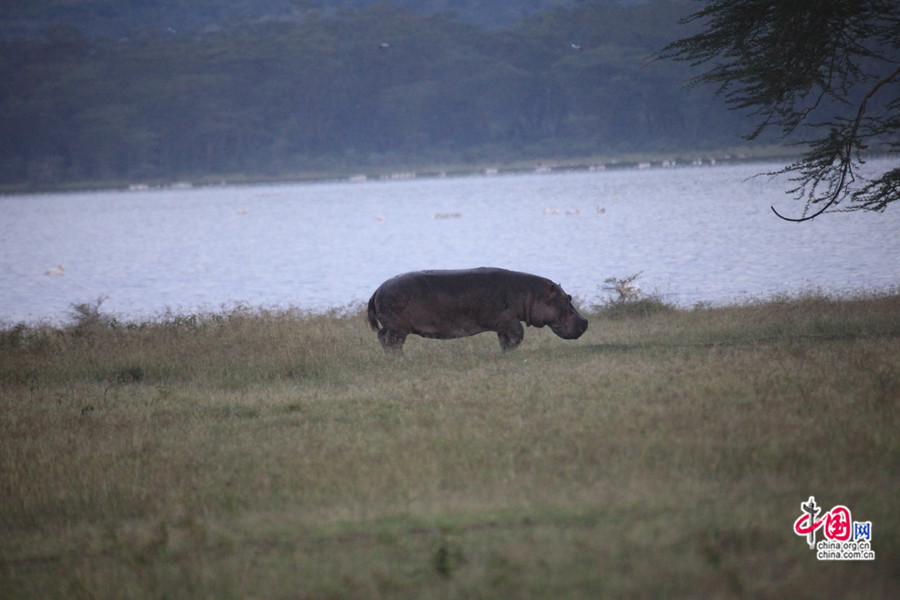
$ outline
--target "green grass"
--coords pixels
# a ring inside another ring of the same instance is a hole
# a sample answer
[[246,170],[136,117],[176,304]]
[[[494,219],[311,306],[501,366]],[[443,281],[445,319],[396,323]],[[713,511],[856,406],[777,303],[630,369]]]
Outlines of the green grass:
[[[821,598],[894,598],[900,585],[897,503],[900,467],[900,294],[843,298],[785,298],[739,306],[589,315],[590,329],[579,341],[563,342],[547,330],[528,329],[521,348],[503,355],[493,334],[447,342],[409,338],[404,359],[387,359],[359,310],[325,315],[238,309],[222,314],[182,316],[138,324],[118,324],[85,306],[71,327],[10,326],[0,336],[0,598],[618,598]],[[810,494],[824,508],[846,504],[856,520],[873,522],[874,562],[819,562],[791,526]]]

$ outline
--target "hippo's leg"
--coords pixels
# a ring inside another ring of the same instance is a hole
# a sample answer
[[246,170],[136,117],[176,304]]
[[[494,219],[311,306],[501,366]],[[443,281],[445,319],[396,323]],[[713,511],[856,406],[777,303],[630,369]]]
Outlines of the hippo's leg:
[[383,328],[378,331],[378,337],[386,354],[403,354],[403,347],[407,334],[390,330],[386,328]]
[[503,351],[510,351],[518,347],[524,337],[524,330],[521,324],[518,320],[514,320],[506,324],[503,329],[498,330],[498,336],[501,347]]

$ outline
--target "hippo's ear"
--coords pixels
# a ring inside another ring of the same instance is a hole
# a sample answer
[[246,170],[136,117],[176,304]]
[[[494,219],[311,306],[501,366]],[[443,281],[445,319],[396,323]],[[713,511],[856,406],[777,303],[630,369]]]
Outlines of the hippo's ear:
[[551,282],[548,289],[548,295],[551,299],[560,293],[560,286],[557,284]]

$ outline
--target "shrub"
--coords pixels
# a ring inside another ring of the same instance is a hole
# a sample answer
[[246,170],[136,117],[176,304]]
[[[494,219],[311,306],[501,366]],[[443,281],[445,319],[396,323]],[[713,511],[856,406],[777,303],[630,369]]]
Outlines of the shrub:
[[662,300],[658,295],[645,293],[634,283],[643,272],[639,272],[624,278],[610,277],[604,280],[604,285],[601,289],[609,294],[609,298],[603,303],[591,305],[591,309],[601,316],[615,319],[648,317],[655,314],[672,312],[676,310],[674,306]]

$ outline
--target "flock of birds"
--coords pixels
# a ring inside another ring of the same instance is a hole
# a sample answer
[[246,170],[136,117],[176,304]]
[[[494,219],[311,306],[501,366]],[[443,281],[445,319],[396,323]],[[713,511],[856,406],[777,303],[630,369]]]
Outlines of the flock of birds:
[[[574,50],[579,52],[583,52],[584,48],[582,44],[574,43],[570,43],[570,47]],[[379,50],[383,50],[382,51],[390,49],[391,45],[388,41],[383,41],[379,43]]]
[[[556,215],[563,214],[570,215],[579,215],[580,211],[578,208],[570,209],[561,212],[559,208],[545,207],[542,212],[547,215]],[[64,275],[65,271],[64,267],[60,263],[56,266],[45,271],[44,275],[52,277]],[[457,212],[452,212],[448,213],[435,213],[433,216],[434,219],[448,219],[461,218],[463,213]],[[604,214],[606,209],[598,204],[597,209],[597,214]],[[242,215],[247,213],[246,209],[240,209],[236,213]],[[376,216],[376,220],[381,221],[386,219],[382,216]]]
[[[577,208],[571,209],[567,209],[563,211],[557,208],[553,207],[545,207],[542,213],[549,215],[557,215],[561,214],[572,215],[579,215],[581,211]],[[599,204],[596,208],[597,214],[605,214],[606,209]]]
[[[562,214],[569,215],[577,215],[581,214],[579,209],[577,208],[563,210],[553,207],[545,207],[543,210],[543,214],[548,215],[558,215]],[[438,212],[433,215],[432,219],[445,219],[462,218],[462,212],[452,212],[448,213]],[[605,214],[606,210],[603,206],[598,205],[596,210],[598,214]],[[384,221],[385,217],[379,215],[374,218],[378,221]]]

